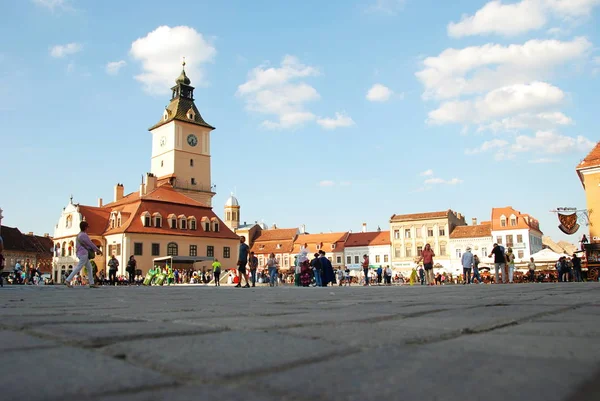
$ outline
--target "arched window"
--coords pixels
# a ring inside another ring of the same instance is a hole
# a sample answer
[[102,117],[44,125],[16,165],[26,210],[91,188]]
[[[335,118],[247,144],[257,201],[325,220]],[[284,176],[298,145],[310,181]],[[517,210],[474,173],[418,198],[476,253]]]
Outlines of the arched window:
[[231,212],[228,211],[226,214],[226,219],[227,221],[231,221]]
[[61,256],[64,257],[66,256],[66,249],[67,247],[66,242],[64,242],[62,243],[61,252]]
[[178,246],[176,243],[172,242],[167,245],[167,256],[178,256]]
[[74,242],[72,241],[70,241],[68,245],[68,256],[73,256],[74,246]]
[[66,228],[71,228],[72,226],[72,215],[68,215],[66,219]]
[[179,223],[179,228],[182,229],[187,229],[187,220],[185,216],[186,215],[180,215],[179,217],[178,215]]

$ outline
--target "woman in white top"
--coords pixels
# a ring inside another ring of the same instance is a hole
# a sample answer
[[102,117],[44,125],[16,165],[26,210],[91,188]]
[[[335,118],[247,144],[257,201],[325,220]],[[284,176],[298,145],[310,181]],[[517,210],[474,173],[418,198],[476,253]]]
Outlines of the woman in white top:
[[276,286],[278,285],[277,280],[277,276],[278,262],[276,258],[274,253],[271,253],[268,258],[265,267],[267,267],[269,272],[269,284],[271,287]]

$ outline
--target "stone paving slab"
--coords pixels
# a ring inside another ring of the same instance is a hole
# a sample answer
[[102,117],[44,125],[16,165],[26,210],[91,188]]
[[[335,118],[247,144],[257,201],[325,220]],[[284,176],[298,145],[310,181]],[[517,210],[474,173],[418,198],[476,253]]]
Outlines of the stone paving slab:
[[87,323],[75,324],[49,324],[34,328],[29,332],[40,334],[46,336],[52,336],[69,342],[69,343],[87,346],[99,346],[143,338],[152,338],[170,336],[188,335],[199,333],[209,333],[219,331],[213,327],[203,327],[199,325],[182,325],[159,322],[127,322],[117,323],[112,322],[108,323],[88,324]]
[[0,331],[0,352],[14,351],[19,352],[23,350],[38,348],[46,348],[59,346],[59,344],[55,342],[31,336],[23,333],[12,331]]
[[129,342],[110,346],[104,349],[106,354],[125,356],[128,361],[150,367],[159,371],[190,378],[198,377],[215,380],[224,377],[237,377],[243,375],[254,375],[263,370],[272,371],[291,364],[299,364],[326,357],[345,350],[346,348],[309,339],[297,338],[276,333],[250,332],[225,332],[194,336],[179,337],[174,339],[168,338]]
[[[30,401],[43,400],[58,400],[62,401],[71,397],[80,399],[112,391],[141,389],[149,384],[158,385],[166,385],[174,382],[174,380],[145,368],[137,367],[95,352],[67,347],[29,350],[19,352],[0,353],[0,365],[4,367],[2,377],[5,385],[2,391],[3,400],[26,400]],[[31,380],[32,374],[36,380]]]
[[[206,286],[80,288],[10,286],[0,292],[0,356],[7,383],[24,383],[28,377],[21,372],[38,372],[42,386],[4,386],[1,399],[54,399],[63,401],[93,399],[145,399],[292,400],[478,400],[523,399],[532,400],[595,401],[593,387],[600,377],[600,347],[595,345],[600,326],[600,285],[596,283],[506,285],[296,288],[292,287],[241,289]],[[565,380],[556,380],[565,371]]]

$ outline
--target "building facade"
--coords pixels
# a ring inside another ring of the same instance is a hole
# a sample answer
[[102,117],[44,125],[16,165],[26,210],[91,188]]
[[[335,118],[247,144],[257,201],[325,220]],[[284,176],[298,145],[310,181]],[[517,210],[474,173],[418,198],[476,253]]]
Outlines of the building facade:
[[308,251],[308,256],[312,259],[313,255],[321,250],[322,250],[327,254],[325,255],[330,261],[334,269],[343,268],[345,265],[344,255],[345,245],[349,232],[336,232],[338,233],[300,234],[295,238],[292,254],[294,256],[298,255],[304,248]]
[[592,150],[579,164],[576,169],[578,175],[581,183],[585,191],[589,224],[589,234],[587,238],[587,243],[583,242],[586,252],[586,261],[589,268],[594,267],[600,267],[600,141]]
[[263,269],[270,254],[273,253],[278,261],[279,265],[282,270],[287,270],[294,266],[294,256],[293,252],[295,239],[298,235],[299,230],[296,228],[289,228],[283,229],[274,227],[270,229],[261,229],[258,235],[251,246],[251,250],[258,259],[259,264],[259,268]]
[[539,221],[527,214],[522,213],[509,206],[505,207],[492,209],[492,233],[493,243],[497,243],[507,248],[512,248],[516,258],[516,263],[526,262],[532,254],[542,250],[542,238],[543,234],[540,229]]
[[456,227],[466,225],[464,216],[460,213],[450,210],[445,211],[399,215],[393,215],[390,219],[390,238],[392,251],[391,256],[392,268],[408,272],[416,265],[416,261],[420,256],[425,245],[429,243],[436,255],[433,262],[440,267],[450,267],[450,252],[449,247],[450,235]]
[[492,226],[490,220],[477,225],[477,219],[472,219],[472,225],[462,226],[457,226],[450,235],[449,247],[450,251],[450,268],[455,272],[462,272],[462,256],[467,248],[471,248],[473,255],[477,255],[482,263],[481,266],[489,266],[493,260],[488,257],[493,247]]
[[18,261],[24,268],[26,263],[33,267],[39,266],[40,273],[50,273],[52,269],[52,238],[47,234],[40,236],[35,235],[31,232],[25,234],[15,227],[0,226],[0,234],[3,239],[4,249],[3,253],[5,260],[5,271],[13,271],[16,264]]
[[377,231],[371,232],[350,233],[345,243],[344,250],[344,255],[345,265],[351,270],[361,270],[364,254],[368,255],[370,266],[375,267],[382,267],[391,266],[391,248],[390,235],[389,231]]
[[[106,270],[108,258],[114,255],[120,263],[118,274],[124,274],[128,259],[132,255],[136,257],[138,270],[143,274],[153,267],[155,258],[169,256],[212,257],[219,259],[225,269],[235,268],[240,238],[212,211],[211,201],[214,194],[211,182],[210,159],[210,133],[214,128],[204,121],[194,103],[193,88],[183,70],[172,90],[172,98],[160,121],[151,128],[152,138],[151,172],[147,173],[139,189],[126,195],[123,184],[115,185],[113,202],[106,204],[100,199],[97,206],[74,204],[72,199],[64,209],[55,228],[53,274],[57,282],[77,264],[75,240],[79,230],[79,223],[85,220],[89,225],[88,233],[93,242],[103,251],[103,256],[97,256],[95,260],[99,270]],[[210,262],[195,264],[194,269],[210,270]]]

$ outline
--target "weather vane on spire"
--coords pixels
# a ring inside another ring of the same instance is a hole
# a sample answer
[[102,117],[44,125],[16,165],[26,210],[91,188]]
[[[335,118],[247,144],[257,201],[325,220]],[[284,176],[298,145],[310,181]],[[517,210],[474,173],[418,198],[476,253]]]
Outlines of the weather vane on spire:
[[182,65],[183,69],[184,69],[186,64],[185,59],[185,55],[183,58]]

